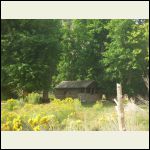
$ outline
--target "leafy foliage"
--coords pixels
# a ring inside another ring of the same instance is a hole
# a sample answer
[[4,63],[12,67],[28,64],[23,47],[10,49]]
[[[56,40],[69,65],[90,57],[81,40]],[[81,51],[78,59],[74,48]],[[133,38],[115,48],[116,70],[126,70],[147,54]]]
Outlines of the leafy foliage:
[[55,71],[55,67],[58,59],[59,46],[60,34],[59,28],[60,24],[60,20],[2,20],[2,35],[1,33],[2,41],[2,48],[1,52],[2,56],[2,76],[1,80],[2,84],[2,89],[6,89],[8,86],[8,89],[21,89],[30,92],[40,90],[48,90],[52,79],[52,77]]
[[148,48],[148,22],[144,20],[144,23],[140,24],[138,23],[134,20],[111,20],[109,24],[105,27],[109,30],[108,38],[110,38],[111,43],[106,43],[106,50],[103,54],[103,58],[102,61],[105,67],[106,74],[107,78],[113,80],[117,82],[122,82],[126,92],[129,94],[144,93],[145,89],[144,83],[142,77],[147,75],[149,71],[149,67],[148,60],[149,57],[147,52]]
[[103,67],[99,61],[102,57],[101,53],[104,51],[104,44],[107,40],[106,36],[107,34],[107,30],[103,27],[110,21],[106,20],[74,20],[72,21],[64,21],[63,28],[63,32],[62,51],[61,57],[58,66],[58,74],[55,82],[59,82],[63,80],[78,80],[93,79],[97,81],[99,83],[104,81],[102,81],[103,71]]
[[91,79],[96,81],[101,92],[102,93],[108,96],[112,96],[116,95],[116,82],[120,82],[123,83],[124,92],[131,95],[137,95],[135,94],[145,95],[146,88],[144,84],[143,78],[149,75],[149,20],[141,19],[133,20],[135,19],[90,19],[58,20],[49,19],[37,20],[20,19],[14,20],[11,19],[1,20],[2,26],[1,40],[2,46],[1,50],[2,58],[1,78],[2,88],[2,94],[4,99],[11,98],[17,98],[19,91],[32,92],[43,91],[43,98],[47,99],[49,90],[53,90],[56,84],[63,80],[86,80]]

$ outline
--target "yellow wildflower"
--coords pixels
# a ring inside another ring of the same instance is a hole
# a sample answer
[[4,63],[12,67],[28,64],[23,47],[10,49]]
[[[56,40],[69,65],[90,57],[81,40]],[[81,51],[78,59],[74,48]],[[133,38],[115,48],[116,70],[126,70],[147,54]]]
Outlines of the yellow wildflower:
[[7,123],[2,124],[2,130],[5,131],[10,131],[11,130],[9,122],[5,122]]
[[32,129],[35,131],[40,131],[40,126],[37,126]]
[[40,122],[41,124],[48,123],[50,118],[47,116],[46,116],[42,118],[41,117]]
[[13,130],[16,131],[21,131],[22,130],[22,126],[20,116],[19,116],[13,120]]

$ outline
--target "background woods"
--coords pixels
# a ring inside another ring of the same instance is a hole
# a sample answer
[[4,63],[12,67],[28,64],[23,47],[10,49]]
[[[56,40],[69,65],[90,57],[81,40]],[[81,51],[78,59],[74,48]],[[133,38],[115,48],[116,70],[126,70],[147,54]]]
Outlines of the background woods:
[[43,91],[43,102],[47,102],[48,91],[52,91],[55,85],[64,80],[84,80],[89,79],[97,82],[101,92],[109,96],[117,95],[115,89],[116,82],[120,82],[123,84],[124,92],[132,96],[138,94],[143,96],[147,95],[146,87],[143,78],[149,75],[149,42],[149,20],[131,20],[133,19],[125,20],[85,20],[87,19],[79,20],[10,20],[1,20],[1,44],[2,70],[1,68],[2,99],[13,97],[18,97],[18,93],[23,90],[24,92]]

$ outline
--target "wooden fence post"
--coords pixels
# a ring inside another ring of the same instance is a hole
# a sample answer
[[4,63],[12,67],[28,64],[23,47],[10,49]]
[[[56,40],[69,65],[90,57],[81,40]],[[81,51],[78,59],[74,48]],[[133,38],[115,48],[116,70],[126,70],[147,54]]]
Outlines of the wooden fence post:
[[115,101],[117,105],[116,108],[118,116],[118,120],[119,128],[120,131],[125,131],[126,130],[125,126],[124,111],[123,99],[122,92],[122,88],[121,84],[118,84],[117,82],[117,102],[114,98],[114,102]]

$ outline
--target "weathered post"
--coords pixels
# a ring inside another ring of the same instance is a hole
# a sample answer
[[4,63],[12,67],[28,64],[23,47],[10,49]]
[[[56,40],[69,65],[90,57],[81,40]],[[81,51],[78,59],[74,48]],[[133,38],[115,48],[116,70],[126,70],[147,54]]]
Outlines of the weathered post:
[[119,128],[120,131],[125,131],[126,130],[125,126],[124,113],[123,97],[122,94],[122,88],[121,84],[118,84],[117,82],[117,100],[118,101],[114,100],[115,101],[117,105],[116,108],[118,116],[118,120]]

